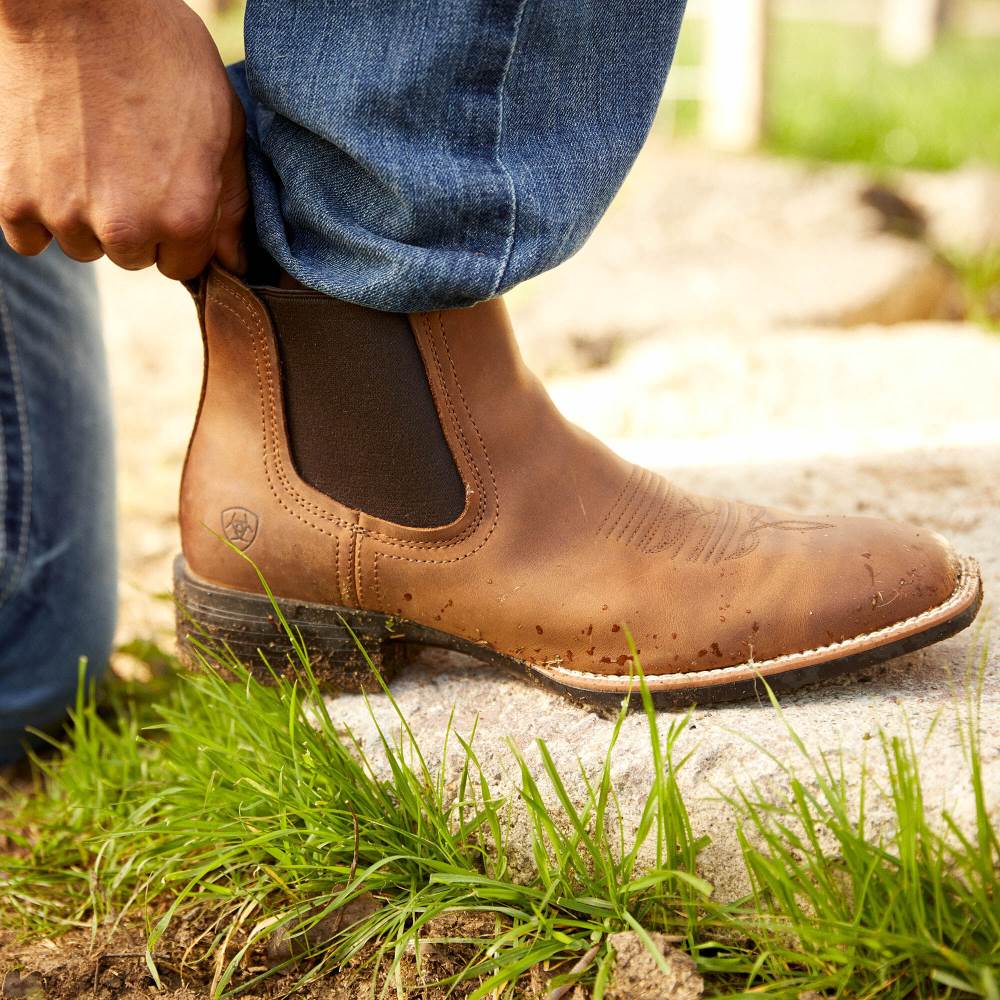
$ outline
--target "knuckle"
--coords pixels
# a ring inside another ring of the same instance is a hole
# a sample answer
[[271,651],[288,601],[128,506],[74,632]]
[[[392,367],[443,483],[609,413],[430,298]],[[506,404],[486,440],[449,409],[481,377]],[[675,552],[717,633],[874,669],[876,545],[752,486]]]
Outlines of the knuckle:
[[172,208],[164,213],[162,224],[163,231],[167,238],[179,242],[191,242],[203,239],[209,235],[214,224],[214,215],[206,208],[189,206]]
[[77,234],[88,228],[82,207],[75,204],[66,204],[53,212],[49,220],[49,227],[53,232],[69,234]]
[[78,262],[87,263],[100,259],[103,255],[100,251],[91,251],[79,249],[69,248],[60,244],[63,253],[69,258]]
[[99,222],[95,229],[97,237],[103,246],[125,250],[133,250],[141,247],[148,241],[146,227],[136,219],[118,216],[112,216]]
[[15,230],[7,233],[7,241],[10,247],[18,254],[24,256],[36,256],[46,249],[51,241],[51,236],[44,231],[32,229],[26,232]]

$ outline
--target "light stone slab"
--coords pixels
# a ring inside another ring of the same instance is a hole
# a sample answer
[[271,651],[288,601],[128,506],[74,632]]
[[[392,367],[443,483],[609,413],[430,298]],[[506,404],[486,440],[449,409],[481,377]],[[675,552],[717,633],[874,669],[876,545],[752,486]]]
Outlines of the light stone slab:
[[[801,736],[812,754],[843,754],[849,786],[858,788],[863,765],[880,785],[886,777],[876,734],[911,735],[921,751],[926,800],[933,811],[946,807],[967,830],[974,817],[959,723],[964,713],[965,676],[988,643],[988,668],[982,696],[982,742],[985,780],[991,809],[1000,822],[1000,633],[987,606],[976,628],[928,649],[863,672],[857,679],[836,681],[783,698],[785,721]],[[811,509],[862,509],[867,513],[896,514],[948,533],[962,550],[976,553],[983,562],[987,595],[1000,589],[1000,446],[845,459],[681,471],[675,477],[686,486]],[[457,732],[466,736],[477,722],[476,749],[495,791],[517,798],[518,773],[510,745],[517,746],[541,775],[537,738],[544,738],[565,780],[583,801],[579,762],[592,774],[601,767],[614,723],[606,714],[590,711],[536,685],[452,655],[426,654],[392,683],[392,691],[428,760],[437,764],[453,708]],[[731,811],[720,799],[755,782],[779,802],[788,789],[781,762],[807,773],[783,721],[768,704],[752,702],[696,710],[676,749],[691,756],[679,775],[696,834],[707,833],[713,842],[703,855],[704,873],[726,897],[747,889]],[[653,774],[646,718],[633,712],[623,727],[613,771],[627,824],[636,822]],[[334,719],[349,727],[378,760],[378,741],[368,708],[360,696],[342,695],[329,702]],[[514,826],[515,863],[530,871],[527,826],[520,811]],[[399,724],[386,697],[372,696],[371,706],[384,731],[398,734]],[[888,805],[876,796],[868,810],[873,829],[890,823]],[[665,712],[659,717],[663,730],[683,713]],[[451,768],[458,767],[457,744],[452,744]]]

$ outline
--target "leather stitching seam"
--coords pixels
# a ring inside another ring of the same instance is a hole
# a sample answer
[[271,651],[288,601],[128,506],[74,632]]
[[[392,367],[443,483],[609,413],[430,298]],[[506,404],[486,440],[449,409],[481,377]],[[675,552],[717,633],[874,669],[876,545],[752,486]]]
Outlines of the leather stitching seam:
[[[490,527],[481,540],[465,553],[448,559],[423,559],[413,556],[382,552],[376,552],[373,559],[373,578],[376,589],[376,595],[380,605],[385,605],[378,574],[378,560],[382,557],[393,560],[420,563],[433,563],[439,565],[454,563],[470,557],[486,545],[496,529],[500,516],[500,500],[499,491],[495,475],[485,442],[464,393],[444,330],[443,320],[439,311],[437,314],[443,349],[448,361],[464,412],[475,433],[484,457],[492,488],[494,511]],[[472,462],[479,483],[477,464]],[[435,365],[440,364],[435,351]]]
[[[279,505],[299,521],[334,539],[337,545],[338,558],[335,568],[336,582],[338,593],[343,593],[344,587],[340,572],[339,557],[340,534],[312,523],[301,516],[287,505],[278,492],[272,479],[270,454],[272,431],[272,423],[268,420],[265,402],[265,389],[261,366],[261,354],[263,353],[267,366],[269,388],[273,393],[273,382],[270,363],[263,338],[263,332],[258,321],[251,327],[235,309],[225,303],[216,295],[206,295],[207,301],[230,313],[250,335],[252,344],[260,410],[261,430],[261,456],[266,480],[270,490]],[[241,296],[236,299],[246,305]],[[272,420],[274,412],[272,398]],[[342,526],[346,526],[343,522],[337,519]]]
[[632,540],[629,531],[636,519],[637,515],[641,515],[646,505],[647,478],[651,475],[647,470],[643,469],[629,505],[629,515],[626,521],[622,526],[618,535],[619,539],[627,544]]
[[634,464],[631,469],[630,473],[615,500],[598,526],[597,531],[599,535],[601,534],[620,504],[625,493],[631,484],[636,474],[638,467]]
[[648,554],[654,551],[653,547],[659,535],[661,527],[669,509],[669,502],[673,492],[673,487],[670,481],[660,481],[666,483],[664,494],[657,514],[654,518],[646,535],[640,543],[640,549]]
[[[272,479],[271,464],[275,466],[275,475],[281,485],[300,507],[322,520],[329,521],[349,531],[371,537],[388,546],[429,550],[450,548],[462,543],[481,523],[483,512],[481,508],[472,524],[459,536],[443,541],[410,541],[392,538],[381,532],[345,520],[334,513],[325,510],[299,493],[289,478],[280,455],[269,447],[270,438],[276,435],[277,413],[275,401],[273,371],[264,343],[264,353],[268,385],[267,394],[271,410],[271,421],[264,416],[265,444],[265,473],[272,493],[280,506],[301,522],[330,537],[335,537],[335,533],[303,516],[291,508],[280,495]],[[215,295],[210,295],[208,299],[231,314],[250,335],[254,343],[255,357],[259,348],[257,336],[264,337],[259,318],[254,316],[253,329],[238,312]],[[240,292],[228,287],[224,290],[247,310],[254,312],[251,301]],[[258,382],[261,398],[261,411],[265,414],[264,389],[258,369]],[[430,562],[436,560],[416,560]]]
[[643,470],[636,466],[634,471],[639,474],[630,477],[629,484],[631,487],[625,499],[623,499],[622,506],[614,523],[608,530],[607,537],[621,537],[618,533],[618,529],[622,519],[628,511],[639,488]]

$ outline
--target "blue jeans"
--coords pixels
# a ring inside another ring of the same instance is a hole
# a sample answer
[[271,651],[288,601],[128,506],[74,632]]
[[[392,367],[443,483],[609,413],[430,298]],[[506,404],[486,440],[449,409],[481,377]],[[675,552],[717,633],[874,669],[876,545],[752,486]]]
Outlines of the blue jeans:
[[58,723],[76,693],[79,657],[86,657],[94,674],[106,665],[113,636],[116,607],[115,497],[110,402],[92,267],[68,261],[55,246],[36,258],[19,258],[0,240],[0,564],[0,764],[20,757],[26,725],[43,728]]
[[[247,110],[249,167],[259,241],[275,260],[301,283],[349,301],[385,310],[410,311],[466,305],[495,295],[569,257],[589,235],[623,180],[651,126],[675,45],[685,0],[309,0],[249,0],[246,24],[247,58],[231,74]],[[51,248],[39,258],[22,260],[0,243],[0,512],[0,762],[16,757],[25,725],[44,727],[59,720],[75,689],[77,660],[84,655],[96,671],[107,661],[115,618],[114,498],[109,404],[92,273]]]
[[496,295],[568,258],[586,240],[628,172],[651,126],[676,43],[685,0],[249,0],[245,27],[246,61],[231,71],[247,110],[251,185],[259,240],[280,265],[303,284],[346,300],[382,310],[409,311],[467,305]]

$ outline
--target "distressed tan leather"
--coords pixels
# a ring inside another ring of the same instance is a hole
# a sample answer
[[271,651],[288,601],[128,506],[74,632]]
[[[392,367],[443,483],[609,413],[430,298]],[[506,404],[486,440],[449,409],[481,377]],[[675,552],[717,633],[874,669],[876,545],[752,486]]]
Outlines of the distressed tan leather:
[[[403,528],[341,505],[303,483],[292,464],[286,440],[276,346],[267,313],[257,298],[234,278],[215,268],[205,280],[203,313],[208,364],[204,394],[184,473],[181,502],[183,549],[189,571],[207,582],[258,593],[254,569],[219,540],[223,533],[252,556],[277,596],[395,614],[581,680],[581,686],[601,687],[601,677],[627,675],[630,661],[625,629],[634,635],[646,674],[673,677],[743,665],[819,662],[847,644],[852,650],[922,630],[972,597],[966,568],[932,531],[872,518],[802,515],[691,494],[620,458],[558,413],[541,385],[521,361],[502,301],[410,317],[442,424],[468,493],[465,510],[455,522],[438,528]],[[365,462],[363,441],[355,454],[342,455],[343,462]]]

